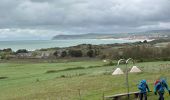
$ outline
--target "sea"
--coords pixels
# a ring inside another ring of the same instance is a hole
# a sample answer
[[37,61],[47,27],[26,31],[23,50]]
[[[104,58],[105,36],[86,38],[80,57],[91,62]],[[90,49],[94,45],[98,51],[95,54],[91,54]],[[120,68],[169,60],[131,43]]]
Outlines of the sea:
[[67,39],[65,40],[24,40],[8,41],[0,41],[0,48],[1,50],[6,48],[10,48],[14,51],[17,51],[19,49],[26,49],[30,51],[36,50],[39,49],[47,48],[60,47],[64,47],[75,46],[81,44],[93,44],[95,45],[106,44],[123,43],[128,43],[133,42],[142,41],[144,40],[134,39],[136,40],[124,39]]

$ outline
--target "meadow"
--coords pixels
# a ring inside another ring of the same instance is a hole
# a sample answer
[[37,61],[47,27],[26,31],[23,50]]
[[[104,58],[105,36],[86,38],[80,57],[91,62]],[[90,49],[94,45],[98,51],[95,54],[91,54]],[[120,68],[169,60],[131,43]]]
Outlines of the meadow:
[[[106,63],[101,60],[88,60],[84,61],[60,62],[55,62],[51,63],[47,62],[42,63],[42,62],[33,63],[29,62],[20,63],[12,62],[0,62],[0,100],[103,100],[103,95],[107,96],[120,93],[125,93],[127,89],[125,83],[125,75],[112,76],[111,74],[116,67],[117,66],[110,66]],[[136,63],[136,67],[137,66],[144,72],[136,74],[129,73],[129,78],[130,92],[138,91],[137,86],[141,79],[146,79],[148,82],[150,88],[153,92],[154,81],[159,78],[162,77],[166,78],[170,86],[170,61],[160,61],[158,62],[150,62]],[[148,100],[156,100],[157,96],[156,97],[152,91],[148,96]],[[165,100],[170,99],[170,97],[166,91]],[[120,65],[121,69],[125,70],[125,65]],[[128,67],[131,68],[132,64],[129,64]]]

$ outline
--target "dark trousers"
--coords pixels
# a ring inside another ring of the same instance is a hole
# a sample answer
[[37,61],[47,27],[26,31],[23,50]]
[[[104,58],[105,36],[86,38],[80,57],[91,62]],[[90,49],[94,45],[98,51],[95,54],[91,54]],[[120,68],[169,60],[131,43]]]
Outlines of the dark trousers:
[[139,94],[140,100],[143,100],[144,97],[144,100],[147,100],[147,94],[145,93],[141,93]]
[[164,93],[158,92],[159,96],[159,100],[164,100]]

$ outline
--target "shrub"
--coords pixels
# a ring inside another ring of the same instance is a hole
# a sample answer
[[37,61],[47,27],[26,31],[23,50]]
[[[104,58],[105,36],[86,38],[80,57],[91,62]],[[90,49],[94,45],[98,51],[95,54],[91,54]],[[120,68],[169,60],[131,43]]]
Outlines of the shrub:
[[81,50],[69,50],[69,55],[72,57],[82,57],[83,54]]
[[103,55],[99,58],[102,59],[106,59],[107,56],[105,55]]
[[56,51],[52,54],[56,57],[58,57],[58,51]]
[[94,55],[94,51],[93,50],[89,50],[87,53],[88,58],[89,57],[93,57]]
[[56,70],[50,70],[46,71],[46,73],[55,73],[59,71]]
[[64,75],[59,76],[62,78],[66,78],[66,76]]
[[7,77],[0,77],[0,79],[5,79],[9,77]]
[[10,48],[6,48],[8,49],[4,49],[1,51],[6,52],[12,52],[12,49]]
[[16,51],[16,54],[21,53],[27,53],[29,52],[25,49],[20,49]]
[[66,57],[67,56],[67,52],[66,51],[62,51],[61,53],[61,57]]

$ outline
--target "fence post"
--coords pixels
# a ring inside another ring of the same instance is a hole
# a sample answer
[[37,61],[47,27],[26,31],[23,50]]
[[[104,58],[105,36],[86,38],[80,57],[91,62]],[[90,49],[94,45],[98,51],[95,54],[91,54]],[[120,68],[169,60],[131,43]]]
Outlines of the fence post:
[[79,95],[79,100],[83,100],[81,98],[81,93],[80,89],[78,89]]
[[104,95],[104,91],[102,95],[103,100],[105,100]]

